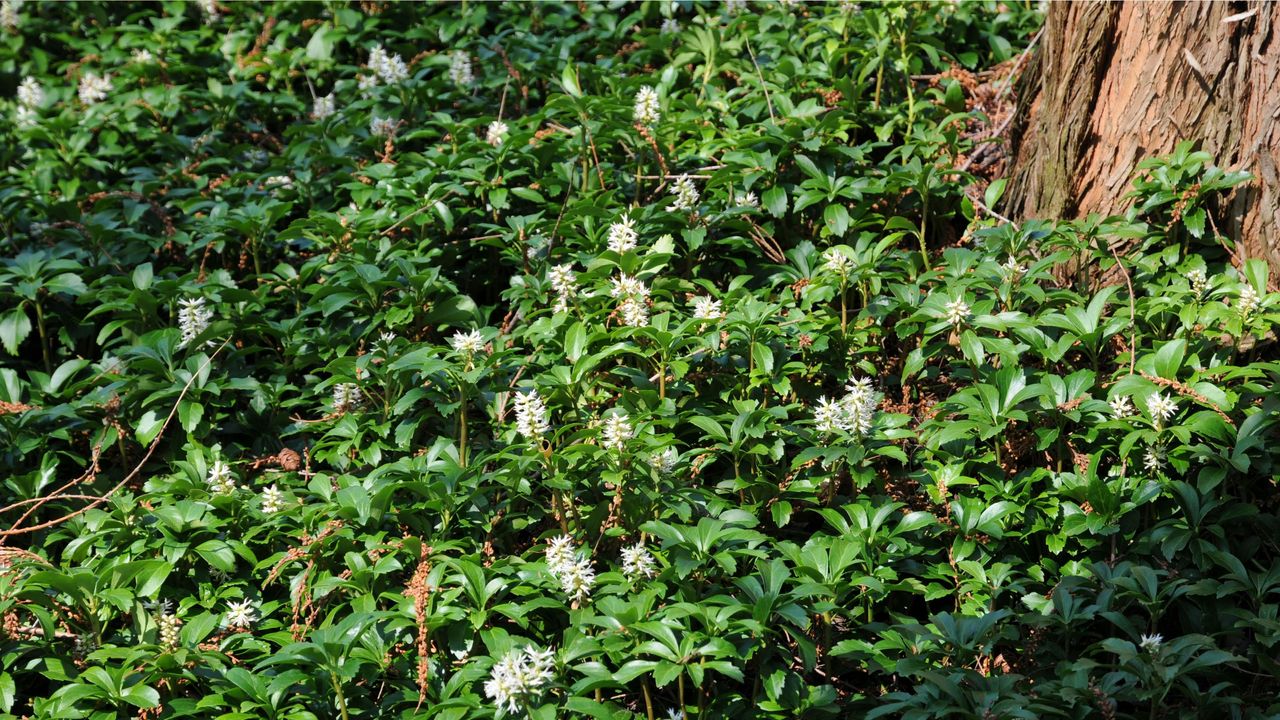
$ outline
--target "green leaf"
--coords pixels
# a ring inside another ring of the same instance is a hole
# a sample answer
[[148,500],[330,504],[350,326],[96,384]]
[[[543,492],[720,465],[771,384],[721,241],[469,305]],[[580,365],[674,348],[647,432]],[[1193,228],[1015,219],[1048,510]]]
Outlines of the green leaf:
[[320,25],[312,36],[306,47],[306,55],[308,59],[322,63],[331,60],[336,38],[340,34],[327,25]]
[[915,348],[907,356],[904,362],[901,378],[903,382],[913,377],[917,374],[924,368],[925,362],[922,348]]
[[583,94],[579,84],[578,75],[576,67],[573,63],[567,63],[562,71],[561,83],[566,93],[575,98],[580,98]]
[[948,110],[952,112],[962,112],[965,108],[965,104],[964,91],[962,85],[957,80],[950,80],[947,85],[946,89],[944,102]]
[[19,307],[0,318],[0,342],[4,347],[7,353],[11,355],[17,355],[19,346],[30,334],[32,326],[23,306],[19,304]]
[[772,351],[765,344],[758,342],[754,342],[751,347],[751,353],[756,373],[771,374],[774,368],[774,356]]
[[785,189],[779,185],[775,185],[769,189],[764,191],[761,196],[761,201],[766,210],[774,217],[781,217],[785,214],[787,207],[787,195]]
[[846,233],[850,220],[849,214],[845,206],[841,204],[829,204],[824,211],[824,220],[828,229],[833,235],[842,236]]
[[997,205],[1004,192],[1007,182],[1007,178],[1001,178],[994,181],[989,185],[984,194],[984,202],[988,207],[993,208]]
[[1178,373],[1181,368],[1186,348],[1186,340],[1176,339],[1166,343],[1155,353],[1154,366],[1156,372],[1160,377],[1173,380],[1177,379]]
[[155,411],[147,411],[138,422],[135,427],[135,439],[141,444],[145,446],[149,445],[159,433],[163,424],[163,419],[158,417]]
[[1206,219],[1206,211],[1202,208],[1195,208],[1195,209],[1183,215],[1183,223],[1192,236],[1198,239],[1203,237],[1205,229]]
[[211,566],[224,572],[232,572],[235,568],[235,556],[231,547],[227,542],[217,539],[210,539],[195,547],[195,551]]
[[151,286],[153,277],[153,271],[152,264],[148,262],[137,266],[132,274],[132,281],[135,288],[141,290],[145,290]]
[[139,572],[135,578],[138,588],[139,597],[155,598],[173,569],[173,565],[169,562],[158,560],[150,560]]
[[728,435],[722,425],[712,418],[701,415],[689,416],[689,422],[701,429],[717,442],[724,442],[728,440]]
[[89,365],[89,360],[81,358],[75,358],[67,361],[63,363],[55,370],[48,383],[45,391],[51,394],[56,394],[61,388],[64,383],[78,371]]
[[449,363],[440,356],[440,351],[431,347],[423,347],[405,354],[390,364],[389,369],[394,371],[407,370],[413,370],[423,375],[431,375],[448,367]]
[[179,405],[178,412],[179,420],[184,430],[188,433],[194,433],[198,426],[203,416],[204,409],[202,404],[196,402],[184,401]]
[[16,685],[12,676],[6,672],[0,672],[0,712],[10,712],[14,705],[16,697]]
[[585,326],[580,322],[576,322],[566,331],[565,342],[565,349],[566,357],[570,363],[576,363],[587,347],[587,334]]
[[786,501],[777,501],[770,506],[771,516],[776,526],[780,528],[784,527],[789,523],[792,513],[792,504]]
[[143,684],[138,684],[126,689],[121,695],[121,699],[137,707],[144,708],[157,707],[160,703],[160,695],[155,689]]
[[959,339],[961,349],[966,359],[976,366],[980,366],[984,363],[985,355],[984,348],[981,341],[976,334],[971,330],[965,330],[961,335]]

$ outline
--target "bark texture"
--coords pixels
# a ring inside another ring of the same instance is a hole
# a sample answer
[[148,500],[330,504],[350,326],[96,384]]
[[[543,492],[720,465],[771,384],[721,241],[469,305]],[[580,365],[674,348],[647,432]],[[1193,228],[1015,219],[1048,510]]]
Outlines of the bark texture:
[[1248,171],[1254,178],[1229,199],[1222,233],[1242,243],[1246,257],[1263,258],[1280,271],[1280,157],[1280,44],[1272,38],[1280,10],[1275,2],[1054,2],[1050,7],[1041,44],[1023,76],[1017,118],[1011,133],[1013,159],[1007,209],[1017,217],[1066,218],[1122,212],[1138,160],[1170,152],[1180,140],[1195,140],[1223,168]]

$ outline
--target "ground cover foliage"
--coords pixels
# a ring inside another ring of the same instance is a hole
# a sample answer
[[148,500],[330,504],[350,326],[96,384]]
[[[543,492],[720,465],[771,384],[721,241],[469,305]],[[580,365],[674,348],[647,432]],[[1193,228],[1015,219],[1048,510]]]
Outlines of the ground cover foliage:
[[1188,146],[1141,166],[1125,217],[1014,224],[992,216],[1004,184],[978,175],[979,93],[997,94],[1041,21],[1035,6],[1004,4],[238,4],[19,4],[4,0],[0,44],[3,265],[0,271],[0,716],[53,718],[656,717],[1275,717],[1280,566],[1277,558],[1275,328],[1280,306],[1263,262],[1238,256],[1213,222],[1221,194],[1242,181]]

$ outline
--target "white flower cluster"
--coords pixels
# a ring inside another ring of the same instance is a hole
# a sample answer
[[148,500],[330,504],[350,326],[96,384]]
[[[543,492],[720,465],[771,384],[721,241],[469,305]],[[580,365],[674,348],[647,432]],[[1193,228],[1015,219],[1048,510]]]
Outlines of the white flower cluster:
[[634,277],[623,274],[619,277],[611,279],[612,287],[610,293],[612,297],[621,299],[616,311],[625,326],[634,327],[642,327],[649,324],[648,303],[649,290],[642,281]]
[[728,14],[733,15],[739,14],[743,12],[747,9],[747,4],[746,0],[725,0],[725,9]]
[[215,495],[228,495],[236,490],[236,479],[229,465],[220,459],[216,459],[207,471],[206,482],[211,493]]
[[546,563],[549,571],[560,583],[563,590],[576,605],[588,599],[595,580],[595,572],[588,557],[575,546],[571,537],[566,534],[554,538],[548,543],[546,551]]
[[629,327],[643,327],[648,325],[649,320],[648,307],[643,301],[633,297],[628,297],[621,302],[618,308],[623,324]]
[[634,430],[626,413],[621,412],[606,417],[601,433],[601,443],[604,448],[621,452],[625,449],[627,441],[634,437]]
[[407,65],[399,54],[388,53],[381,45],[376,45],[370,52],[368,67],[373,74],[368,76],[361,76],[358,80],[359,88],[366,93],[381,83],[389,85],[397,84],[407,79],[409,75],[409,70]]
[[879,396],[873,389],[869,377],[852,380],[846,387],[846,396],[834,401],[829,400],[824,396],[819,398],[818,405],[814,411],[815,426],[818,431],[825,433],[843,432],[864,436],[872,430]]
[[316,120],[323,120],[335,114],[336,110],[336,98],[333,92],[325,96],[319,96],[314,99],[311,117]]
[[613,298],[633,297],[647,297],[649,293],[648,289],[642,281],[635,277],[623,274],[618,277],[611,279],[612,287],[610,293]]
[[971,315],[971,307],[965,302],[963,298],[958,298],[949,302],[944,305],[945,319],[950,323],[958,327]]
[[340,383],[334,386],[333,395],[333,404],[336,413],[344,413],[352,411],[359,407],[363,402],[363,397],[362,392],[358,386],[352,383]]
[[454,351],[462,355],[469,357],[476,354],[485,352],[485,342],[481,333],[474,329],[468,332],[458,331],[450,338],[450,344]]
[[150,64],[156,60],[154,56],[147,48],[136,48],[132,54],[132,61],[136,64],[143,65]]
[[509,132],[509,128],[507,124],[501,120],[495,120],[488,126],[486,134],[486,142],[493,147],[498,147],[502,145],[506,136]]
[[662,23],[660,29],[661,34],[667,35],[680,33],[681,27],[679,21],[674,18],[666,18]]
[[265,149],[259,147],[255,147],[245,151],[243,156],[246,164],[250,166],[258,166],[267,163],[271,157]]
[[15,123],[20,127],[30,127],[36,124],[39,115],[39,111],[45,100],[45,94],[41,85],[32,77],[28,76],[24,78],[17,90],[18,105],[15,115]]
[[722,308],[721,301],[715,299],[709,296],[698,296],[693,299],[694,318],[699,320],[712,321],[721,319],[725,316]]
[[1027,269],[1018,262],[1017,258],[1011,255],[1005,263],[1001,264],[1001,268],[1011,281],[1017,280]]
[[554,656],[551,650],[541,651],[528,647],[522,650],[518,649],[511,650],[492,667],[490,677],[484,685],[486,695],[493,700],[500,713],[521,714],[522,704],[536,697],[553,678]]
[[625,213],[618,221],[611,224],[608,234],[607,247],[611,251],[621,254],[636,248],[638,235],[634,227],[634,221]]
[[282,191],[288,191],[294,189],[293,179],[287,175],[278,175],[269,177],[263,181],[263,188],[273,190],[273,195],[277,195]]
[[44,104],[45,96],[44,90],[33,76],[28,76],[23,79],[17,90],[17,98],[19,103],[24,106],[31,108],[38,108]]
[[284,509],[285,505],[285,498],[283,492],[274,484],[264,489],[261,495],[261,511],[265,514],[274,514]]
[[670,212],[696,210],[701,196],[690,178],[681,175],[674,184],[671,192],[676,198],[674,202],[665,209]]
[[387,118],[376,116],[371,117],[370,128],[370,132],[371,136],[389,137],[393,136],[398,126],[398,121],[392,118]]
[[1238,298],[1236,302],[1236,307],[1242,318],[1247,319],[1251,314],[1257,310],[1260,305],[1260,298],[1258,293],[1252,286],[1244,285],[1241,290]]
[[251,601],[247,600],[228,603],[228,609],[224,616],[224,627],[237,628],[250,629],[256,618],[256,614]]
[[464,51],[458,51],[452,54],[450,61],[449,75],[453,83],[460,87],[465,87],[470,85],[474,82],[474,77],[470,58]]
[[106,99],[113,88],[109,74],[100,76],[91,72],[86,72],[80,79],[78,90],[78,96],[81,102],[86,105],[93,105]]
[[1171,418],[1177,411],[1177,403],[1172,398],[1166,397],[1161,393],[1156,392],[1149,396],[1146,401],[1147,410],[1153,421],[1157,429],[1162,428],[1165,421]]
[[216,4],[216,0],[196,0],[205,18],[205,24],[213,24],[219,19],[220,14]]
[[634,582],[639,579],[647,579],[653,577],[657,572],[655,560],[646,548],[642,542],[633,546],[625,547],[621,550],[621,563],[623,573],[629,581]]
[[543,401],[536,389],[532,389],[527,392],[516,394],[513,401],[516,417],[516,424],[517,432],[527,439],[536,442],[542,439],[550,429],[549,420],[549,414]]
[[754,209],[759,207],[759,200],[756,194],[752,191],[746,192],[735,195],[735,204],[740,208],[750,208]]
[[205,307],[204,298],[184,298],[179,302],[178,323],[183,338],[177,347],[184,347],[206,330],[213,316],[213,312]]
[[1128,396],[1118,395],[1109,402],[1112,410],[1116,417],[1122,419],[1131,416],[1134,410],[1131,400]]
[[1147,652],[1154,654],[1159,650],[1164,640],[1162,635],[1158,634],[1143,634],[1140,639],[1139,648]]
[[633,116],[634,120],[637,124],[648,127],[656,125],[660,118],[660,97],[654,88],[650,86],[642,86],[635,94]]
[[553,311],[557,313],[567,311],[573,294],[577,292],[576,276],[573,272],[571,264],[564,264],[551,268],[548,272],[548,281],[557,296]]
[[1194,268],[1188,272],[1187,276],[1190,283],[1191,290],[1198,298],[1202,298],[1208,289],[1208,279],[1203,268]]
[[669,447],[660,453],[656,453],[650,456],[649,461],[650,465],[661,474],[668,475],[673,472],[678,463],[679,455],[675,448]]
[[822,254],[823,264],[823,270],[836,276],[843,281],[847,279],[852,271],[854,266],[853,260],[836,248],[830,248]]
[[1151,445],[1146,450],[1144,454],[1144,466],[1146,470],[1153,473],[1159,471],[1165,466],[1167,454],[1163,446],[1157,445]]
[[0,0],[0,26],[9,31],[16,31],[20,23],[20,17],[19,13],[24,0]]
[[157,620],[159,639],[159,643],[165,650],[176,650],[179,644],[179,632],[182,620],[166,611],[158,616]]

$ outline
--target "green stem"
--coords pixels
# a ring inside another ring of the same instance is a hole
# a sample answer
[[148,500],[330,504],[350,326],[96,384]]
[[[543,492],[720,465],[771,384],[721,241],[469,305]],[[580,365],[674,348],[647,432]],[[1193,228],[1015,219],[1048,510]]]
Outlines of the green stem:
[[901,54],[905,66],[904,69],[906,80],[906,88],[908,103],[908,123],[906,133],[909,136],[914,125],[914,97],[913,82],[910,76],[909,65],[907,65],[907,33],[904,31],[899,37],[899,42]]
[[877,111],[880,107],[881,90],[883,82],[884,66],[884,59],[882,57],[877,69],[876,83],[874,93],[874,106]]
[[37,298],[35,302],[35,306],[37,318],[37,326],[41,347],[42,357],[46,374],[51,372],[51,358],[50,351],[47,339],[45,320],[41,301]]
[[[698,702],[698,717],[702,719],[705,715],[705,699],[706,695],[700,688],[698,695],[699,695]],[[705,657],[699,660],[699,664],[705,667]]]
[[841,288],[841,332],[843,336],[847,334],[847,287],[842,283]]
[[926,238],[928,218],[928,183],[926,179],[924,190],[921,191],[922,209],[922,213],[920,231],[919,235],[920,249],[922,257],[922,267],[924,272],[928,272],[929,268],[929,262]]
[[467,464],[468,427],[467,418],[467,407],[465,385],[461,385],[459,392],[460,397],[459,420],[459,446],[458,450],[460,467],[465,468]]
[[336,673],[331,671],[330,678],[335,691],[335,696],[342,720],[349,720],[349,714],[340,682]]
[[635,176],[635,189],[634,200],[637,205],[640,203],[642,188],[642,163],[640,157],[642,151],[638,151]]

